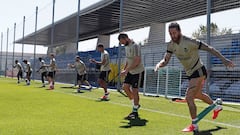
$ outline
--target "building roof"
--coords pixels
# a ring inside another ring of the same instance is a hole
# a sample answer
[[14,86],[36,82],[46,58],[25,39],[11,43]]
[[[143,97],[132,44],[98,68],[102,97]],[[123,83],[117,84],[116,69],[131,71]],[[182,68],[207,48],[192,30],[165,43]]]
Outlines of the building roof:
[[[124,0],[123,7],[123,31],[131,30],[147,26],[150,26],[151,23],[163,23],[190,18],[206,14],[207,0]],[[79,40],[82,41],[89,39],[95,38],[99,35],[107,35],[119,32],[120,1],[121,0],[103,0],[99,2],[80,11],[80,25]],[[53,46],[56,46],[62,43],[69,42],[76,43],[76,26],[77,12],[69,16],[58,21],[54,25],[54,39]],[[211,13],[217,12],[240,7],[240,0],[211,0],[212,4]],[[49,25],[41,29],[36,32],[36,44],[38,45],[51,46],[51,30],[52,26]],[[21,39],[18,39],[15,43],[34,44],[35,34],[34,32]]]

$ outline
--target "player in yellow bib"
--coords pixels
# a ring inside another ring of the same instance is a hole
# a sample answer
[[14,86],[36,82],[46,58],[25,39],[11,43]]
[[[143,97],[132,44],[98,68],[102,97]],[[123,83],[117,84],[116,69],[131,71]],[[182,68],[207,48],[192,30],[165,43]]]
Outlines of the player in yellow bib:
[[[155,70],[158,70],[158,68],[163,67],[167,65],[173,53],[177,57],[183,66],[187,75],[189,79],[189,85],[186,92],[186,98],[190,113],[192,120],[192,124],[187,128],[184,131],[190,132],[199,130],[198,129],[197,122],[197,111],[196,106],[194,100],[196,98],[201,100],[210,105],[213,104],[213,100],[205,93],[202,90],[204,83],[204,81],[207,77],[207,71],[201,60],[199,56],[199,50],[207,51],[208,52],[212,54],[221,59],[221,60],[226,67],[234,67],[234,66],[233,62],[227,59],[218,51],[216,49],[201,41],[189,38],[183,35],[182,35],[180,27],[178,23],[171,23],[168,28],[171,39],[167,47],[167,51],[164,56],[164,57],[156,66]],[[218,115],[218,114],[222,109],[223,108],[219,105],[214,109],[213,118],[214,120]]]

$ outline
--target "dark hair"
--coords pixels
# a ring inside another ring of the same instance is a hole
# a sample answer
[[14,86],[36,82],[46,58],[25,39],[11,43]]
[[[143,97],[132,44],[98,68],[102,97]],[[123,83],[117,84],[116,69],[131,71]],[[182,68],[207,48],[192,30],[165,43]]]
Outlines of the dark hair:
[[18,60],[15,60],[15,62],[18,62]]
[[171,24],[170,22],[168,29],[175,28],[179,31],[181,31],[180,25],[176,22],[172,22]]
[[124,33],[120,33],[118,37],[118,40],[128,38],[128,35]]
[[23,62],[27,62],[26,58],[25,60],[24,58]]
[[39,58],[40,62],[42,59],[40,56]]
[[49,55],[55,57],[54,53],[52,53]]
[[100,43],[96,46],[99,47],[103,48],[104,47],[102,43]]

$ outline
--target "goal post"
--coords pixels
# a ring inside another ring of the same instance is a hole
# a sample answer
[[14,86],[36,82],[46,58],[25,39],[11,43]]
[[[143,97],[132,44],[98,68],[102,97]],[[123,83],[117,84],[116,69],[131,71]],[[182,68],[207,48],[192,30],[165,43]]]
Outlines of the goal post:
[[160,68],[156,73],[154,70],[155,67],[145,67],[145,71],[144,88],[143,93],[144,95],[157,96],[163,96],[167,98],[172,97],[181,97],[182,93],[181,90],[182,72],[181,68],[177,67],[169,66],[165,66],[167,67]]

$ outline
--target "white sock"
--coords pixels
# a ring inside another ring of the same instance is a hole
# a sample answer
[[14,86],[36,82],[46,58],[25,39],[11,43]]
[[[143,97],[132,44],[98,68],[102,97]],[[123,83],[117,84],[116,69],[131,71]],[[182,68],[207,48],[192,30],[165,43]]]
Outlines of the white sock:
[[218,110],[222,109],[222,106],[220,105],[216,105],[214,109],[214,110]]
[[134,107],[134,101],[135,100],[131,99],[131,102]]
[[139,105],[134,105],[133,108],[138,109]]

